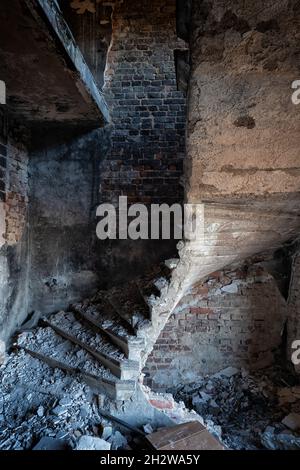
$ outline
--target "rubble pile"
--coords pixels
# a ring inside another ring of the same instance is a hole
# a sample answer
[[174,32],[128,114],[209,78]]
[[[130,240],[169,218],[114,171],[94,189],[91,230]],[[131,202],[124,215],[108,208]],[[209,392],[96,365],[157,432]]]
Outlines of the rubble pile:
[[[27,354],[22,349],[8,355],[7,364],[0,366],[0,450],[7,450],[48,449],[52,450],[80,448],[84,445],[92,450],[95,446],[98,450],[101,439],[107,442],[103,449],[127,448],[127,441],[131,439],[130,435],[123,436],[119,431],[111,427],[111,423],[104,419],[99,412],[99,407],[104,408],[108,406],[105,398],[101,395],[95,395],[87,385],[58,369],[54,369]],[[26,340],[32,344],[34,338],[40,342],[44,341],[44,349],[51,346],[47,342],[47,329],[39,328],[32,333],[22,334],[18,341],[22,342]],[[92,438],[99,439],[96,443]],[[56,347],[56,354],[60,351]],[[87,438],[82,441],[83,436]]]
[[174,397],[177,401],[182,400],[188,408],[193,409],[203,418],[205,424],[223,443],[228,449],[244,449],[248,450],[261,449],[300,449],[300,386],[295,385],[295,378],[286,373],[279,366],[252,373],[231,367],[211,376],[201,378],[195,383],[179,386],[176,391],[172,390]]
[[[70,311],[61,311],[41,320],[37,326],[38,316],[27,321],[16,336],[11,354],[0,368],[0,450],[54,449],[67,449],[114,450],[136,445],[135,439],[130,432],[121,433],[117,427],[111,428],[101,414],[100,410],[117,412],[122,403],[131,399],[136,389],[136,385],[139,374],[141,348],[144,343],[137,336],[138,327],[150,324],[148,297],[159,295],[160,291],[168,285],[164,272],[168,277],[169,271],[166,267],[157,267],[142,279],[130,282],[125,286],[113,288],[106,292],[100,291],[92,298],[70,306]],[[3,349],[0,343],[0,356]]]

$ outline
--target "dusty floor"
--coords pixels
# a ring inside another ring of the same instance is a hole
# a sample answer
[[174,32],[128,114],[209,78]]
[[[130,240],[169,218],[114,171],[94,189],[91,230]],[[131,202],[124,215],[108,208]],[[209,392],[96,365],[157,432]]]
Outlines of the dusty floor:
[[188,408],[194,409],[215,432],[229,449],[300,449],[300,426],[296,433],[283,424],[282,420],[291,413],[300,414],[300,387],[293,375],[278,365],[264,370],[253,373],[229,367],[220,373],[204,377],[202,381],[179,387],[172,392],[176,401],[183,401]]
[[[0,366],[0,450],[21,450],[32,449],[39,444],[42,438],[47,438],[43,445],[56,449],[131,449],[141,445],[132,433],[115,425],[101,415],[100,409],[110,410],[111,402],[104,395],[94,392],[79,379],[58,369],[54,369],[37,359],[29,355],[22,349],[11,350],[4,365]],[[299,380],[282,366],[278,365],[264,370],[251,373],[230,367],[211,376],[206,376],[196,382],[170,390],[178,404],[178,410],[183,404],[189,409],[195,411],[207,427],[228,449],[300,449],[300,387]],[[44,354],[66,361],[71,365],[109,379],[114,379],[111,374],[79,348],[72,346],[70,342],[56,336],[49,327],[38,327],[33,330],[21,333],[17,338],[16,345],[40,351]],[[53,316],[52,321],[75,328],[72,313],[61,312]],[[99,346],[95,335],[83,338],[106,351],[112,346],[102,341]],[[282,420],[293,412],[293,420],[299,420],[298,427]],[[149,424],[146,419],[144,424],[148,433],[154,429]],[[80,330],[82,336],[90,333]],[[117,350],[109,352],[119,354]]]
[[[32,449],[44,435],[60,441],[60,443],[56,441],[55,448],[76,448],[81,437],[86,435],[93,436],[101,436],[104,428],[112,426],[98,412],[99,404],[97,398],[86,385],[57,369],[53,370],[38,360],[28,356],[24,351],[20,351],[10,356],[6,365],[0,368],[1,393],[0,398],[0,450],[7,450],[13,449],[18,450]],[[108,429],[107,433],[113,448],[123,447],[127,445],[126,438],[120,444],[113,442],[116,430]]]

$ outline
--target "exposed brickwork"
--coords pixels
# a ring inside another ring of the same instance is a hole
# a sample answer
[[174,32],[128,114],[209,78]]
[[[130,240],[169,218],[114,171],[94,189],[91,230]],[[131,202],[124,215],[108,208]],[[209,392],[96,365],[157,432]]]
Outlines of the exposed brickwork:
[[183,197],[183,190],[179,183],[182,172],[185,142],[186,99],[183,93],[177,90],[175,58],[175,50],[187,47],[176,35],[176,0],[168,0],[140,1],[137,9],[136,3],[127,0],[114,2],[113,19],[113,37],[108,56],[104,90],[110,107],[112,120],[112,148],[101,169],[101,200],[106,201],[115,201],[120,194],[127,195],[131,202],[136,201],[147,203],[181,201]]
[[214,372],[230,365],[243,366],[253,368],[265,366],[273,360],[273,353],[279,346],[281,342],[281,335],[287,312],[286,302],[281,295],[273,278],[260,268],[255,267],[250,270],[239,270],[231,272],[217,272],[206,282],[194,288],[192,292],[183,299],[166,325],[157,342],[152,353],[149,357],[144,371],[147,375],[146,384],[157,390],[164,390],[169,386],[183,382],[190,382],[198,375]]
[[[7,117],[3,114],[0,118],[0,203],[2,203],[1,214],[1,232],[0,236],[4,236],[2,242],[12,245],[19,242],[24,232],[28,202],[28,154],[22,142],[27,134],[22,127],[17,122],[8,123]],[[15,141],[21,142],[15,145]],[[11,133],[7,132],[10,127]]]
[[7,182],[5,202],[6,212],[6,240],[8,244],[12,245],[19,242],[23,235],[26,222],[26,218],[28,201],[28,156],[25,150],[19,149],[12,145],[8,144],[7,149]]
[[[27,251],[28,245],[25,238],[28,201],[28,156],[25,146],[25,141],[29,136],[28,132],[21,125],[3,115],[3,126],[0,118],[0,149],[1,153],[0,160],[1,168],[2,194],[0,202],[0,318],[0,340],[6,342],[9,336],[28,314],[28,285],[27,281],[29,252]],[[5,348],[4,343],[0,342],[0,362]]]

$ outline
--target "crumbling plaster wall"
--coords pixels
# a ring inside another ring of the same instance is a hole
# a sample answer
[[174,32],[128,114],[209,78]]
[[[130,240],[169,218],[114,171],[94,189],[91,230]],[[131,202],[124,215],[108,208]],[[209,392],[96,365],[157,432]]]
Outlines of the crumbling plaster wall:
[[299,194],[299,133],[300,129],[299,110],[292,102],[292,82],[299,78],[300,69],[299,46],[300,16],[298,0],[275,0],[262,2],[258,0],[216,0],[212,2],[195,0],[193,15],[192,72],[190,84],[188,158],[187,168],[189,175],[187,196],[191,200],[244,200],[249,203],[251,198]]
[[191,46],[191,71],[188,113],[187,152],[185,171],[186,198],[190,202],[203,202],[205,206],[205,237],[203,242],[186,249],[186,262],[190,264],[188,286],[203,276],[254,254],[279,247],[283,242],[297,236],[299,232],[299,138],[300,124],[298,107],[292,103],[292,83],[299,75],[299,34],[300,20],[297,0],[266,2],[262,5],[260,1],[216,1],[212,2],[200,1],[193,2]]
[[233,270],[215,272],[206,281],[195,286],[180,302],[159,337],[151,354],[148,358],[144,372],[146,376],[145,383],[155,390],[165,390],[169,387],[176,387],[180,383],[189,383],[206,374],[214,373],[228,366],[244,367],[251,370],[270,365],[274,360],[274,354],[279,351],[282,341],[282,335],[288,312],[287,304],[280,292],[274,279],[262,266],[258,265],[243,265]]

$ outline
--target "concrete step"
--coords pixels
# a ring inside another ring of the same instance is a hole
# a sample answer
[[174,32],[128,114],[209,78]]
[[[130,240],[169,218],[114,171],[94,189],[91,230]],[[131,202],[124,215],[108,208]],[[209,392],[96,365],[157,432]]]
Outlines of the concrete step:
[[[111,382],[116,382],[116,377],[113,373],[98,361],[85,350],[78,345],[71,342],[57,333],[50,326],[45,326],[43,327],[38,327],[29,332],[25,332],[18,336],[17,345],[22,348],[26,347],[27,349],[53,359],[79,371],[84,374],[91,374],[98,377],[99,379]],[[54,316],[51,317],[51,322],[54,322],[53,318]]]
[[84,335],[87,339],[83,341],[79,336],[83,334],[81,329],[77,335],[72,334],[75,328],[62,329],[49,320],[44,320],[45,325],[49,326],[54,332],[87,352],[97,361],[107,369],[111,371],[112,374],[121,380],[134,380],[138,377],[140,364],[137,362],[126,359],[123,354],[119,354],[119,352],[115,347],[111,347],[112,352],[108,354],[102,350],[105,348],[101,348],[101,342],[97,348],[90,345],[89,337],[85,331]]
[[75,304],[71,306],[72,310],[79,319],[81,321],[86,325],[87,325],[99,334],[99,333],[106,337],[123,352],[126,358],[132,361],[140,362],[141,356],[141,352],[144,346],[144,340],[128,333],[126,329],[120,325],[119,319],[114,316],[109,318],[99,314],[96,307],[91,306],[86,308],[80,304]]
[[19,347],[22,349],[28,354],[34,358],[43,362],[54,369],[59,369],[69,374],[77,377],[91,387],[95,392],[107,395],[110,398],[117,401],[125,401],[131,398],[135,391],[136,385],[136,381],[129,381],[111,380],[100,377],[90,373],[81,371],[81,369],[73,367],[50,356],[48,356],[24,347]]

